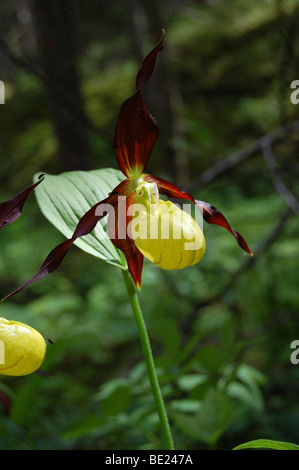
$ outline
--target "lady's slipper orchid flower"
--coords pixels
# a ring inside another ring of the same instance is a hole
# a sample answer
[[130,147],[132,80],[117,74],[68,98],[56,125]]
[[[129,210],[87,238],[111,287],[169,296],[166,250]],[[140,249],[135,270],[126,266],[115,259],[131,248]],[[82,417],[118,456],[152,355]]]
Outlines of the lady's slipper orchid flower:
[[[80,220],[72,237],[59,245],[50,253],[36,275],[12,293],[5,297],[3,301],[15,294],[29,284],[49,274],[57,268],[76,239],[90,233],[102,217],[108,215],[108,232],[113,244],[124,253],[131,274],[137,287],[141,287],[141,276],[144,256],[163,269],[179,269],[196,264],[201,260],[205,250],[205,240],[201,229],[193,218],[169,201],[163,201],[159,198],[160,194],[189,201],[198,207],[205,222],[222,226],[232,233],[241,247],[250,254],[252,254],[245,241],[238,232],[232,229],[226,219],[216,208],[205,202],[196,200],[189,194],[182,191],[172,183],[144,172],[159,133],[157,123],[146,107],[142,94],[142,89],[152,75],[158,54],[164,44],[164,33],[162,38],[144,59],[136,78],[136,92],[122,104],[119,115],[114,138],[114,146],[118,165],[125,178],[110,194],[107,198],[94,205]],[[169,237],[163,237],[159,231],[167,215],[168,221]],[[173,237],[173,228],[179,229],[180,237]],[[138,216],[133,212],[136,205],[140,207]],[[140,230],[133,230],[137,224]],[[155,237],[150,236],[154,231]]]
[[17,376],[21,376],[30,374],[38,369],[44,361],[46,353],[46,343],[43,337],[38,331],[26,324],[16,321],[10,321],[4,318],[0,318],[0,375]]

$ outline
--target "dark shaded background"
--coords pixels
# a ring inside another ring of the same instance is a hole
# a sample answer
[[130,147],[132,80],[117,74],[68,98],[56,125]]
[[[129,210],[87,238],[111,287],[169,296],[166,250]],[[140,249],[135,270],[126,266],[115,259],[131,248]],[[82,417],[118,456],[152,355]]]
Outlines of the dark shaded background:
[[[148,167],[148,172],[167,178],[192,192],[198,199],[213,203],[245,238],[255,255],[252,259],[242,253],[232,237],[220,227],[206,226],[207,252],[201,264],[181,272],[165,272],[146,262],[140,299],[147,322],[176,445],[180,449],[230,448],[249,439],[268,438],[299,442],[298,367],[290,362],[291,342],[299,337],[298,312],[299,197],[298,178],[298,106],[291,103],[291,82],[299,78],[299,2],[294,0],[267,0],[153,1],[54,0],[50,1],[2,0],[0,6],[0,78],[5,84],[5,105],[0,105],[0,200],[6,200],[31,182],[35,172],[58,173],[69,170],[116,167],[112,144],[115,125],[121,103],[133,93],[135,76],[143,56],[160,40],[162,27],[166,30],[166,43],[150,83],[145,90],[145,99],[160,128],[160,135]],[[22,378],[2,378],[0,384],[0,449],[119,449],[158,448],[162,446],[158,423],[142,359],[138,336],[120,273],[115,268],[74,248],[59,270],[0,306],[0,316],[29,323],[52,340],[42,373]],[[36,273],[49,251],[64,237],[42,217],[33,194],[21,218],[0,233],[0,293],[2,297]]]

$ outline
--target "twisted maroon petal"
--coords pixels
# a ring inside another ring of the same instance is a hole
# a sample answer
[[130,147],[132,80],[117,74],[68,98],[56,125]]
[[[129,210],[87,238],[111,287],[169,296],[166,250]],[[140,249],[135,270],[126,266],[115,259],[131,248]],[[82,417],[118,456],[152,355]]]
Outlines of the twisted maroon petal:
[[181,191],[178,187],[171,183],[167,181],[160,178],[155,177],[151,175],[144,175],[144,180],[148,182],[155,182],[159,188],[159,192],[170,197],[188,200],[194,202],[201,211],[202,215],[204,219],[207,223],[212,224],[218,225],[223,227],[227,230],[234,236],[238,243],[241,248],[251,255],[252,253],[244,239],[238,232],[231,228],[231,227],[227,220],[221,212],[213,206],[205,202],[193,199],[193,196],[186,192]]
[[12,198],[1,203],[0,204],[0,228],[1,228],[10,224],[19,218],[22,212],[25,203],[34,189],[36,187],[42,182],[44,178],[40,178],[37,182],[24,189]]
[[196,205],[198,206],[202,213],[204,220],[208,223],[218,225],[223,227],[229,231],[236,239],[240,247],[252,256],[252,253],[244,239],[238,232],[231,228],[227,220],[221,212],[212,205],[203,201],[195,200]]
[[59,267],[68,251],[77,238],[88,234],[93,230],[99,220],[106,216],[117,203],[117,194],[111,194],[108,198],[94,205],[80,220],[74,232],[73,236],[60,244],[53,249],[47,257],[42,265],[36,275],[26,282],[16,290],[4,297],[1,301],[6,300],[13,296],[30,284],[46,276],[51,273]]
[[165,195],[170,197],[188,200],[195,203],[193,196],[186,192],[180,190],[177,186],[170,182],[161,178],[152,175],[146,174],[147,175],[143,175],[143,180],[150,183],[156,183],[159,189],[159,192]]
[[59,245],[53,250],[51,252],[48,256],[35,276],[26,282],[16,290],[4,297],[1,301],[5,301],[19,292],[27,286],[32,283],[38,280],[43,278],[55,270],[61,263],[71,245],[72,245],[73,241],[72,239],[67,240]]

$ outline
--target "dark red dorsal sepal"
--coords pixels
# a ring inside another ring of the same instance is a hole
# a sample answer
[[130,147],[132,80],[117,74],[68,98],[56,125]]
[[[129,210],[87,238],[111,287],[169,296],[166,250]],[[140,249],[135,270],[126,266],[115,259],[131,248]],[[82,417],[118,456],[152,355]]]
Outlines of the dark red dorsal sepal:
[[136,93],[123,103],[120,110],[114,137],[114,147],[118,165],[121,170],[126,177],[137,177],[143,173],[155,143],[158,138],[159,132],[157,124],[154,118],[147,109],[142,96],[142,88],[149,80],[153,72],[158,54],[162,48],[164,41],[164,32],[162,38],[159,42],[148,54],[143,61],[140,69],[136,77]]

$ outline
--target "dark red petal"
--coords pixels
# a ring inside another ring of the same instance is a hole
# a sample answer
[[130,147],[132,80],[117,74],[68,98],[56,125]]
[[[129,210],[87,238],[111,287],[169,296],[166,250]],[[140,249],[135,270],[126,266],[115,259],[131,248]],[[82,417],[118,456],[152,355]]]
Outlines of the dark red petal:
[[109,197],[102,201],[96,204],[80,219],[74,232],[72,238],[74,240],[85,235],[89,234],[95,227],[99,220],[106,216],[110,211],[116,205],[118,201],[118,195],[113,193]]
[[147,175],[143,175],[143,180],[148,182],[151,183],[156,183],[159,189],[159,192],[170,197],[188,200],[195,203],[195,201],[193,197],[189,193],[181,191],[177,186],[172,183],[168,182],[168,181],[158,177],[146,174]]
[[24,189],[12,198],[1,203],[0,204],[0,228],[10,224],[20,217],[24,205],[27,200],[34,189],[36,187],[42,182],[44,178],[42,178],[35,183]]
[[59,267],[71,245],[72,245],[75,239],[69,239],[62,243],[52,250],[42,265],[40,269],[36,275],[21,286],[17,289],[3,298],[1,301],[5,301],[19,292],[27,286],[32,283],[46,276],[52,272]]
[[162,47],[164,40],[164,34],[161,40],[145,58],[137,75],[136,80],[136,85],[137,89],[136,93],[122,104],[119,115],[114,138],[114,145],[118,166],[126,177],[142,173],[145,168],[159,134],[158,126],[154,118],[149,112],[143,100],[141,89],[147,82],[151,76],[156,62],[157,56]]
[[239,233],[232,229],[227,220],[221,212],[213,206],[205,202],[196,200],[195,202],[201,211],[204,219],[208,223],[218,225],[223,227],[227,229],[236,239],[240,247],[242,248],[252,256],[252,253],[244,239]]
[[[55,247],[50,253],[35,276],[14,291],[3,298],[2,301],[6,300],[19,292],[30,284],[46,276],[51,273],[59,267],[65,256],[70,248],[79,236],[80,237],[86,235],[91,232],[99,220],[108,214],[108,213],[117,202],[118,195],[114,194],[95,205],[81,218],[72,237]],[[100,206],[103,206],[100,212],[99,210]]]
[[131,274],[136,286],[140,289],[141,287],[141,277],[143,265],[143,256],[136,246],[134,241],[130,235],[129,229],[132,218],[128,213],[128,207],[133,203],[134,203],[132,194],[119,203],[114,212],[109,215],[108,220],[108,233],[111,240],[115,246],[123,252],[126,258],[130,274]]
[[184,199],[194,202],[201,211],[202,215],[204,219],[207,223],[212,224],[218,225],[223,227],[231,233],[236,239],[240,247],[251,255],[252,253],[244,239],[239,233],[232,229],[227,220],[221,212],[213,206],[205,202],[196,200],[188,193],[181,191],[178,187],[171,183],[167,181],[160,178],[155,177],[151,175],[144,175],[143,180],[150,182],[155,182],[159,188],[159,192],[170,197]]

